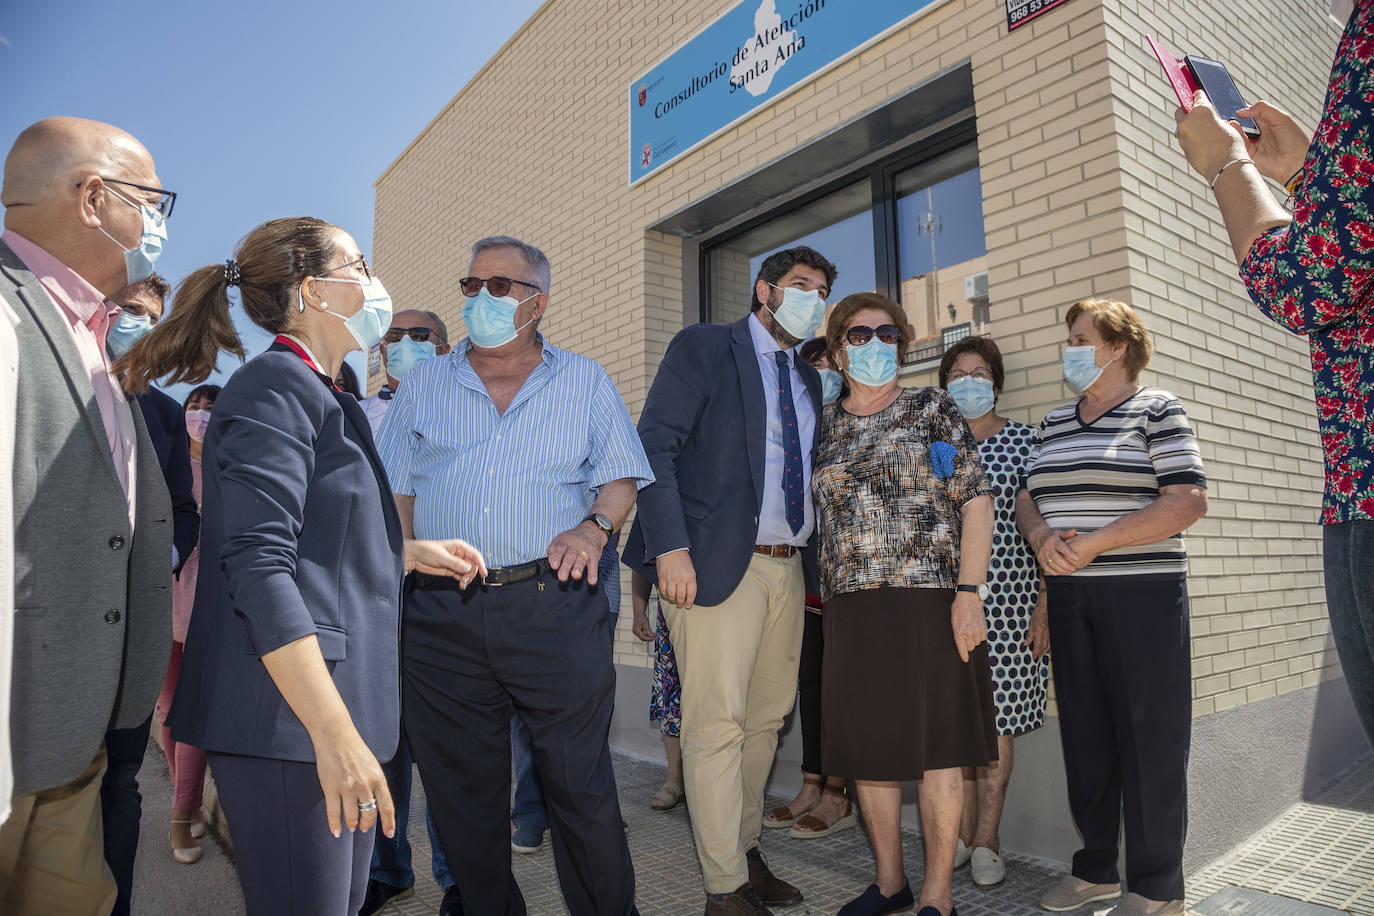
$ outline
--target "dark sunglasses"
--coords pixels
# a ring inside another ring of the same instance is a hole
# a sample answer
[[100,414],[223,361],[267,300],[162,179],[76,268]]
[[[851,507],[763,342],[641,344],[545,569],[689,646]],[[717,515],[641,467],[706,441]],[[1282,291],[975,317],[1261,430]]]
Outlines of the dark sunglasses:
[[884,324],[875,329],[864,325],[853,325],[846,333],[846,339],[849,344],[860,346],[869,342],[875,334],[885,344],[895,345],[899,343],[900,337],[900,330],[893,324]]
[[409,336],[411,340],[418,342],[425,342],[430,339],[433,329],[421,326],[419,327],[392,327],[385,334],[383,340],[387,343],[397,343],[405,336]]
[[494,297],[504,297],[509,293],[512,285],[517,284],[542,292],[537,285],[520,280],[499,276],[493,276],[489,278],[470,277],[459,279],[460,289],[465,296],[472,297],[478,295],[484,283]]

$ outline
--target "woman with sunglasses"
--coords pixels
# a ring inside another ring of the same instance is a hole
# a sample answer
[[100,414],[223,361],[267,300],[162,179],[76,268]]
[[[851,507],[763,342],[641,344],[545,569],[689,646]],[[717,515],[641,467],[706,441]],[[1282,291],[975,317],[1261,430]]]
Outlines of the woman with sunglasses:
[[940,388],[900,388],[897,376],[899,358],[911,338],[906,316],[898,305],[877,294],[859,293],[842,299],[829,318],[827,346],[847,384],[849,395],[826,407],[813,478],[820,537],[819,573],[825,607],[821,731],[823,772],[853,779],[874,852],[877,879],[863,894],[840,909],[841,916],[907,912],[917,903],[904,872],[901,838],[901,782],[917,779],[926,859],[918,916],[954,916],[952,874],[962,809],[962,767],[983,766],[996,759],[996,739],[983,607],[992,537],[993,505],[975,441],[951,397]]
[[248,318],[277,336],[271,347],[235,373],[218,397],[204,441],[202,553],[205,557],[168,724],[174,740],[205,749],[226,812],[248,914],[351,916],[362,906],[376,825],[393,834],[394,809],[379,762],[390,759],[397,749],[399,720],[398,638],[402,575],[408,568],[455,576],[465,584],[484,569],[480,552],[460,541],[406,541],[362,408],[331,384],[347,352],[376,344],[391,321],[389,300],[348,233],[320,219],[292,218],[265,222],[241,241],[234,259],[195,271],[180,286],[171,314],[121,359],[127,385],[138,391],[155,378],[199,382],[214,369],[219,350],[244,353],[230,317],[228,289],[237,286]]

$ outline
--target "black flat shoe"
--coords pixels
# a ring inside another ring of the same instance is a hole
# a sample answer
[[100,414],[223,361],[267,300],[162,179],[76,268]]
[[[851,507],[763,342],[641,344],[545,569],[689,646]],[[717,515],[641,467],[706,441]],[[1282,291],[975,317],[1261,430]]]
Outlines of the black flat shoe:
[[403,899],[413,895],[413,888],[397,886],[375,880],[369,880],[366,890],[364,901],[357,916],[371,916],[379,911],[392,900]]
[[[883,916],[887,914],[908,912],[914,908],[915,899],[908,881],[900,891],[889,897],[883,895],[876,884],[870,885],[861,896],[844,905],[836,916]],[[917,916],[927,916],[925,909]]]
[[439,912],[439,916],[464,916],[464,912],[457,886],[455,885],[446,889]]

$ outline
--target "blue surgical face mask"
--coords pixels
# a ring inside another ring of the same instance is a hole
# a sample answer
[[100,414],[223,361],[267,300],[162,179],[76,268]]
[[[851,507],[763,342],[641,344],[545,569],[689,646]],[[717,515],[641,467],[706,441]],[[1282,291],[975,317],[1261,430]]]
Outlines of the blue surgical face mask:
[[847,373],[852,380],[871,387],[877,387],[887,384],[895,379],[898,369],[896,345],[884,343],[876,335],[866,343],[861,345],[846,344],[846,350],[849,360],[849,367]]
[[416,341],[405,335],[401,340],[386,346],[386,367],[388,374],[399,380],[418,364],[436,356],[436,344],[432,341]]
[[534,320],[533,316],[518,328],[514,325],[514,317],[518,306],[536,297],[539,293],[518,301],[511,296],[494,297],[484,285],[476,296],[468,297],[463,312],[463,317],[471,342],[479,347],[489,349],[499,347],[515,339],[519,332]]
[[992,410],[995,402],[994,387],[992,381],[974,376],[965,376],[947,384],[947,389],[965,419],[970,420],[983,416]]
[[142,235],[138,246],[126,250],[123,245],[101,226],[97,228],[124,251],[126,270],[126,285],[140,282],[150,276],[163,249],[167,236],[164,217],[153,207],[133,202],[106,184],[105,189],[123,202],[140,210],[142,221]]
[[783,290],[782,303],[775,312],[766,302],[765,305],[781,327],[794,337],[801,340],[806,340],[812,337],[821,325],[824,315],[825,302],[818,290],[802,290],[795,287],[779,287],[769,282],[771,288]]
[[152,329],[150,316],[136,315],[124,310],[109,329],[106,338],[107,349],[117,359],[126,354],[138,340]]
[[1100,367],[1096,365],[1095,351],[1101,347],[1084,346],[1066,346],[1063,355],[1063,378],[1078,394],[1084,394],[1100,378],[1104,371],[1115,359]]
[[826,368],[818,370],[822,381],[823,404],[829,404],[838,399],[842,386],[842,379],[840,373],[833,369]]
[[362,288],[364,299],[362,307],[353,315],[346,317],[334,312],[326,312],[343,321],[361,350],[367,351],[382,340],[386,329],[390,327],[393,311],[391,300],[379,279],[373,275],[368,282],[360,279],[316,277],[316,282],[331,282],[354,283]]

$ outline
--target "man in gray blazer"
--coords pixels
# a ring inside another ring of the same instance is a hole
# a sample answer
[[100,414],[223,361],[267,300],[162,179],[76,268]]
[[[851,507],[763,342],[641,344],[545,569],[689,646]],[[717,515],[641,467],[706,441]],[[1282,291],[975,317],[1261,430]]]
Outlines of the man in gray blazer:
[[73,118],[50,118],[22,131],[6,158],[0,200],[6,210],[0,242],[0,297],[19,318],[17,331],[24,367],[18,381],[13,480],[15,603],[11,730],[14,759],[13,813],[0,830],[0,912],[8,914],[105,914],[113,905],[116,889],[102,852],[99,788],[106,761],[102,740],[108,728],[127,728],[146,720],[157,696],[170,649],[171,501],[140,411],[110,373],[104,337],[120,310],[107,298],[150,269],[165,238],[163,221],[175,196],[160,191],[151,155],[134,137],[108,124]]

